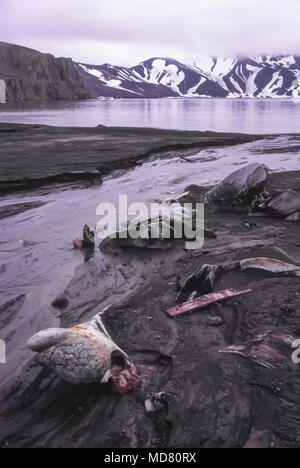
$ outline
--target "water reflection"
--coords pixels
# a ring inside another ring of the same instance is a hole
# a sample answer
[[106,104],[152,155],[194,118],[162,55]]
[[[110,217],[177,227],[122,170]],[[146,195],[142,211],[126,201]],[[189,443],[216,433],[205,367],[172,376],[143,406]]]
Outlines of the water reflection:
[[300,105],[295,104],[291,99],[163,99],[154,100],[141,99],[95,100],[70,102],[24,103],[0,105],[0,122],[31,123],[37,123],[62,126],[96,126],[100,124],[111,126],[131,126],[165,128],[203,131],[207,130],[229,132],[254,133],[298,133],[300,129],[299,123],[300,117]]

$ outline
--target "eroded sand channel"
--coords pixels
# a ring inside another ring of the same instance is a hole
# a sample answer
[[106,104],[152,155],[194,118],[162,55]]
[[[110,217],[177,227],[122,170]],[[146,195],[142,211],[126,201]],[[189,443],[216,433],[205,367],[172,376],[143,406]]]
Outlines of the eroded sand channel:
[[[174,294],[172,287],[164,293],[156,278],[165,278],[165,287],[175,281],[174,262],[180,259],[180,274],[189,273],[201,259],[180,258],[183,252],[169,252],[157,255],[124,255],[116,258],[104,257],[99,251],[91,262],[83,265],[82,257],[73,251],[71,241],[80,234],[84,223],[96,225],[96,206],[103,201],[116,202],[118,194],[127,194],[130,201],[146,201],[163,200],[179,194],[190,184],[211,185],[249,161],[262,161],[277,171],[299,169],[299,152],[281,153],[281,147],[295,143],[286,136],[278,139],[244,145],[239,147],[218,148],[185,155],[191,162],[173,155],[153,159],[130,171],[114,173],[105,180],[103,185],[83,189],[51,190],[1,198],[1,206],[42,200],[46,205],[1,220],[1,303],[25,295],[1,315],[1,335],[8,341],[8,365],[1,369],[2,390],[9,395],[3,406],[3,443],[14,445],[91,445],[104,446],[110,443],[119,444],[151,445],[152,436],[158,438],[160,444],[190,444],[195,431],[190,427],[186,440],[184,433],[187,415],[186,410],[192,408],[203,389],[197,389],[204,371],[199,368],[199,362],[206,367],[208,361],[198,356],[197,348],[190,352],[191,363],[185,370],[181,361],[189,356],[189,340],[197,339],[203,350],[209,343],[211,351],[233,339],[237,326],[234,314],[239,312],[228,311],[228,325],[222,340],[217,331],[205,331],[199,315],[182,321],[179,325],[166,320],[163,310]],[[150,423],[144,439],[139,439],[134,433],[140,424],[144,424],[143,409],[139,407],[143,393],[120,400],[105,394],[100,397],[98,388],[75,389],[61,382],[32,363],[24,364],[32,355],[23,349],[27,338],[40,329],[61,323],[68,326],[91,317],[100,309],[112,303],[120,305],[108,320],[112,333],[140,359],[156,363],[159,370],[152,383],[156,389],[168,385],[174,389],[176,379],[192,380],[191,386],[184,384],[181,390],[185,396],[190,395],[193,405],[182,410],[182,419],[178,431],[161,420],[157,437]],[[281,222],[267,221],[261,222],[260,231],[249,234],[241,225],[240,217],[228,217],[227,245],[241,242],[239,254],[270,252],[283,243],[288,254],[295,254],[298,226],[282,227]],[[50,305],[55,296],[67,288],[71,305],[60,318]],[[124,421],[133,404],[133,430],[122,433]],[[251,405],[249,401],[249,412],[237,415],[246,426],[251,419]],[[222,229],[226,219],[208,219],[209,223]],[[262,242],[254,250],[249,247],[250,236]],[[292,304],[298,302],[293,295],[298,285],[289,283]],[[43,424],[40,412],[49,411],[49,420]],[[219,253],[219,259],[236,254],[230,250]],[[222,433],[223,444],[232,444],[234,440]],[[220,384],[217,370],[211,372],[211,379]],[[32,428],[28,433],[27,422],[33,410]],[[64,429],[71,427],[70,420],[74,429],[66,438]],[[247,366],[242,373],[245,380],[251,370]],[[235,442],[243,440],[242,433],[237,431]],[[271,145],[278,150],[260,154],[264,148],[270,150]],[[206,429],[212,433],[213,424],[210,419]],[[213,250],[213,241],[209,241],[205,248]],[[230,382],[229,369],[225,366],[226,379]],[[251,401],[256,397],[249,389],[248,395]],[[111,418],[114,430],[112,436],[109,429]],[[222,362],[217,360],[210,365],[218,367]],[[71,392],[74,400],[66,404]],[[238,374],[232,377],[232,382],[238,381]],[[211,408],[219,408],[216,399]],[[286,294],[286,289],[281,284],[282,294]],[[157,296],[153,305],[153,290]],[[231,394],[226,404],[234,400]],[[272,419],[272,404],[268,421]],[[55,418],[59,418],[59,425],[55,426]],[[105,416],[100,424],[100,413]],[[226,391],[220,400],[225,401]],[[204,434],[199,439],[203,445]],[[215,440],[211,434],[210,444]],[[201,326],[198,331],[197,320]]]

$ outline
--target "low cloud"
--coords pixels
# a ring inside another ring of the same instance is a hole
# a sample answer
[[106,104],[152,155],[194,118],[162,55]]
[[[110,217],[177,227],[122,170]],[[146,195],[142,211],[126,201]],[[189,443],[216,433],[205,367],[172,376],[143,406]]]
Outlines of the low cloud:
[[76,60],[91,63],[111,62],[121,64],[134,64],[146,58],[154,56],[167,56],[179,58],[202,54],[225,55],[267,53],[291,53],[300,54],[300,0],[226,0],[201,0],[184,2],[180,0],[126,0],[84,0],[25,0],[2,0],[0,6],[2,19],[0,40],[16,43],[61,56],[71,56]]

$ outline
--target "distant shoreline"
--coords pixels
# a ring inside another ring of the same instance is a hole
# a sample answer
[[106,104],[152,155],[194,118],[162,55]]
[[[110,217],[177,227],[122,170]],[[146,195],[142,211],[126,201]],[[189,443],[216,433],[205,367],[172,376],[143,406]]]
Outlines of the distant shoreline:
[[1,114],[1,110],[6,107],[12,107],[20,105],[38,105],[36,104],[43,105],[52,104],[84,102],[89,101],[118,101],[122,100],[129,101],[138,101],[149,100],[153,101],[166,100],[190,100],[194,101],[201,100],[206,100],[211,101],[211,100],[248,101],[284,101],[293,102],[293,97],[288,96],[266,97],[254,97],[244,96],[230,97],[194,96],[154,97],[111,97],[100,96],[87,99],[67,99],[69,100],[62,99],[56,100],[52,99],[44,100],[40,99],[30,100],[24,100],[8,101],[5,103],[0,103],[0,116]]
[[133,167],[141,161],[151,156],[162,152],[191,150],[211,147],[235,145],[254,141],[266,137],[266,135],[249,135],[245,134],[165,130],[146,128],[114,127],[97,126],[92,128],[86,127],[54,127],[43,125],[10,124],[0,123],[0,194],[4,195],[22,190],[28,190],[56,183],[73,183],[77,181],[87,181],[91,183],[101,183],[102,177],[117,169],[125,169]]

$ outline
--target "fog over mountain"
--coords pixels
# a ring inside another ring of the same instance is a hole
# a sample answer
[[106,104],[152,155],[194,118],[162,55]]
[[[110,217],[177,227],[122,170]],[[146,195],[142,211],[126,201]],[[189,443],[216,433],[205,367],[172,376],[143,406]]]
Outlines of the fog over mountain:
[[17,45],[0,42],[0,78],[6,82],[6,97],[8,101],[81,99],[98,98],[203,98],[271,98],[300,97],[300,57],[296,55],[260,55],[245,57],[230,57],[198,56],[181,61],[174,58],[154,57],[139,63],[132,67],[123,67],[108,63],[97,65],[76,62],[69,58],[59,58]]
[[121,65],[132,66],[151,57],[172,57],[182,61],[186,57],[198,55],[229,56],[243,55],[248,56],[270,54],[300,55],[300,4],[299,0],[251,0],[203,0],[195,2],[184,2],[180,0],[152,0],[148,3],[137,0],[116,0],[112,2],[107,0],[61,0],[1,0],[1,41],[20,44],[59,56],[71,57],[78,62],[95,64],[110,63]]
[[[32,77],[26,63],[2,58],[2,78],[10,79],[8,99],[48,98],[59,99],[63,96],[80,96],[133,98],[179,97],[240,97],[277,98],[298,95],[300,44],[300,0],[260,0],[203,0],[196,2],[184,2],[177,0],[142,2],[138,0],[86,0],[83,4],[80,0],[1,0],[1,42],[15,44],[58,57],[70,57],[74,62],[68,62],[67,71],[62,67],[70,87],[66,88],[52,67],[50,72],[46,65],[48,58],[37,56],[44,66],[43,83],[39,82],[39,72]],[[34,86],[29,83],[33,78]]]

